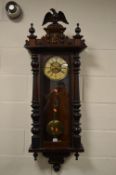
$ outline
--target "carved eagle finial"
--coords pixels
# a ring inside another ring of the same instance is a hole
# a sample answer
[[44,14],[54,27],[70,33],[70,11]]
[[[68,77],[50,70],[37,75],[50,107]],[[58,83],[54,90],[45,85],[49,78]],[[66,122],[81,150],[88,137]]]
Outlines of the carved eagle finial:
[[44,18],[42,26],[43,25],[44,25],[49,22],[56,23],[59,21],[66,23],[64,24],[69,24],[63,12],[61,11],[58,12],[58,14],[54,8],[51,8],[50,11],[52,12],[47,12]]

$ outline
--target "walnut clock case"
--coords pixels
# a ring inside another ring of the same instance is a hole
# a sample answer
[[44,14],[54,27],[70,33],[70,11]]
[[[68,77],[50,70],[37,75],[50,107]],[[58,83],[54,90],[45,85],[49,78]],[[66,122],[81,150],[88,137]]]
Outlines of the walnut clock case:
[[64,33],[66,28],[58,22],[69,24],[68,23],[63,12],[60,11],[57,13],[54,8],[49,10],[52,11],[47,13],[44,18],[43,25],[48,24],[44,29],[46,33],[42,38],[38,39],[35,34],[35,30],[32,23],[29,30],[30,34],[26,42],[25,47],[31,55],[32,61],[31,63],[33,75],[33,83],[32,106],[32,114],[31,116],[33,121],[31,130],[32,134],[32,142],[29,151],[33,152],[34,158],[36,161],[39,152],[43,153],[43,155],[49,159],[49,163],[53,165],[54,170],[57,171],[60,169],[60,165],[64,162],[64,158],[68,156],[73,152],[75,153],[76,159],[78,159],[79,153],[84,151],[83,147],[81,143],[81,138],[80,134],[81,130],[80,125],[80,116],[81,118],[80,109],[79,78],[80,60],[79,54],[86,48],[86,45],[82,35],[80,35],[81,30],[78,23],[75,31],[75,35],[71,38],[67,37]]

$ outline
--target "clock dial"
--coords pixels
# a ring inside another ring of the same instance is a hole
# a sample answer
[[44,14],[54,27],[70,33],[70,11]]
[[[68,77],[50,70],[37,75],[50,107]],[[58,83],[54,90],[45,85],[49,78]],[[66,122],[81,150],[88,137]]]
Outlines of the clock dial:
[[56,56],[49,58],[49,59],[46,63],[44,69],[44,73],[49,79],[54,80],[59,80],[63,79],[67,76],[68,70],[68,65],[66,61],[62,58],[57,56]]

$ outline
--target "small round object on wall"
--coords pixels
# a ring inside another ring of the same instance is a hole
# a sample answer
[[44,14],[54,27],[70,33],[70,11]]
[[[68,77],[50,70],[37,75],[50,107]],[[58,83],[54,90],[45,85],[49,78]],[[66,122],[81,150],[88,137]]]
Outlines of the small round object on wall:
[[8,1],[10,2],[7,2],[5,7],[7,14],[8,17],[13,20],[14,19],[15,19],[19,18],[22,14],[22,10],[20,6],[20,5],[13,1]]

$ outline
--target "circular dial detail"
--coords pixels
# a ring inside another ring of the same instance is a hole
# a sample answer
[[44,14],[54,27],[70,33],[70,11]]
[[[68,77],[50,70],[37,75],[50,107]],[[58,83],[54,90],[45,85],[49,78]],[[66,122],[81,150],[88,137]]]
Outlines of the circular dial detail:
[[68,72],[68,65],[66,61],[62,58],[58,56],[54,56],[50,58],[49,59],[46,63],[44,69],[44,73],[49,79],[54,80],[60,80],[65,78]]

